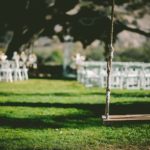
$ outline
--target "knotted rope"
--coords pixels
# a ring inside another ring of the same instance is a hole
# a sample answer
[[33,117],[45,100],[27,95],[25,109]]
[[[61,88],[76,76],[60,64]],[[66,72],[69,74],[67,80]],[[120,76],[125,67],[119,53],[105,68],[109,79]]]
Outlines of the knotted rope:
[[114,12],[115,0],[111,0],[111,19],[110,30],[109,41],[107,46],[108,50],[108,54],[106,59],[107,63],[107,80],[106,95],[106,101],[105,114],[107,120],[109,117],[109,106],[110,102],[111,86],[111,74],[112,62],[114,50],[113,45],[113,38],[114,22]]

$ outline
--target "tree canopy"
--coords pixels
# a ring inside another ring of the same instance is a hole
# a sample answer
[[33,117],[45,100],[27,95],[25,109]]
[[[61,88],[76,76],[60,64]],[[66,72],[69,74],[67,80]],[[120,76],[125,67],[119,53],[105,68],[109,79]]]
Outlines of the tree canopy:
[[[7,55],[11,58],[14,51],[19,51],[22,47],[24,48],[29,46],[33,41],[35,37],[46,35],[50,37],[57,34],[59,38],[63,41],[63,37],[69,33],[74,39],[74,41],[81,41],[85,47],[90,44],[96,39],[103,40],[101,41],[107,42],[110,29],[109,7],[111,3],[111,0],[72,0],[74,1],[68,0],[12,0],[14,1],[6,0],[1,0],[0,5],[0,33],[1,35],[8,31],[13,31],[13,37],[7,49]],[[128,30],[132,32],[136,32],[150,38],[150,33],[137,28],[132,28],[127,25],[121,18],[118,18],[116,13],[116,16],[114,28],[114,41],[117,35],[117,34],[124,30]],[[126,3],[125,8],[128,12],[136,10],[141,9],[141,6],[146,6],[142,8],[144,9],[148,8],[150,4],[149,0],[116,0],[116,5],[120,6]],[[62,30],[58,31],[54,30],[56,25],[62,26]]]

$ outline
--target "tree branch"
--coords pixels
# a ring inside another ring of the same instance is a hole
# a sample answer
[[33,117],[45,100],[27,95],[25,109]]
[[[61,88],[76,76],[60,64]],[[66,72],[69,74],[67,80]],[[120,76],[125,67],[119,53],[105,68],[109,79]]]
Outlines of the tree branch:
[[128,31],[129,31],[140,34],[149,38],[150,37],[150,33],[144,31],[137,28],[127,27],[129,26],[124,26],[124,29]]

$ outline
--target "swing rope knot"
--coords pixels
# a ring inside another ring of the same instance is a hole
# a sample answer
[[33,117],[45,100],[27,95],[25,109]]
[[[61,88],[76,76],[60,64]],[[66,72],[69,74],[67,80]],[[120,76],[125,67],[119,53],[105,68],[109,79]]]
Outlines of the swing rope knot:
[[114,48],[112,44],[108,44],[107,46],[107,50],[106,59],[107,60],[113,59],[114,55]]
[[108,45],[109,53],[109,58],[113,59],[114,55],[114,48],[112,44],[110,44]]

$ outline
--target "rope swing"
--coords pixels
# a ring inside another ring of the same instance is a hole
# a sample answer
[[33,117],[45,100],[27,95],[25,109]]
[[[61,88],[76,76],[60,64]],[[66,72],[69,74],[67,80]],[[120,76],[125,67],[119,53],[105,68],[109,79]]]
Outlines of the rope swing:
[[108,41],[108,44],[106,45],[107,49],[106,48],[107,53],[106,51],[107,55],[106,57],[107,65],[107,80],[106,95],[106,100],[105,115],[106,119],[109,119],[109,108],[110,102],[111,86],[111,76],[112,62],[114,50],[113,45],[113,38],[114,22],[114,10],[115,0],[111,0],[111,20],[110,29],[110,33]]
[[103,120],[103,123],[106,124],[107,124],[120,121],[122,122],[137,121],[150,121],[150,114],[136,114],[130,115],[132,114],[128,115],[127,114],[125,115],[109,115],[110,98],[111,90],[111,78],[112,62],[114,50],[113,45],[113,38],[114,22],[114,12],[115,0],[111,0],[111,18],[110,31],[110,35],[108,35],[108,39],[106,41],[105,45],[105,49],[107,65],[107,80],[106,95],[106,99],[105,114],[106,115],[102,116]]

